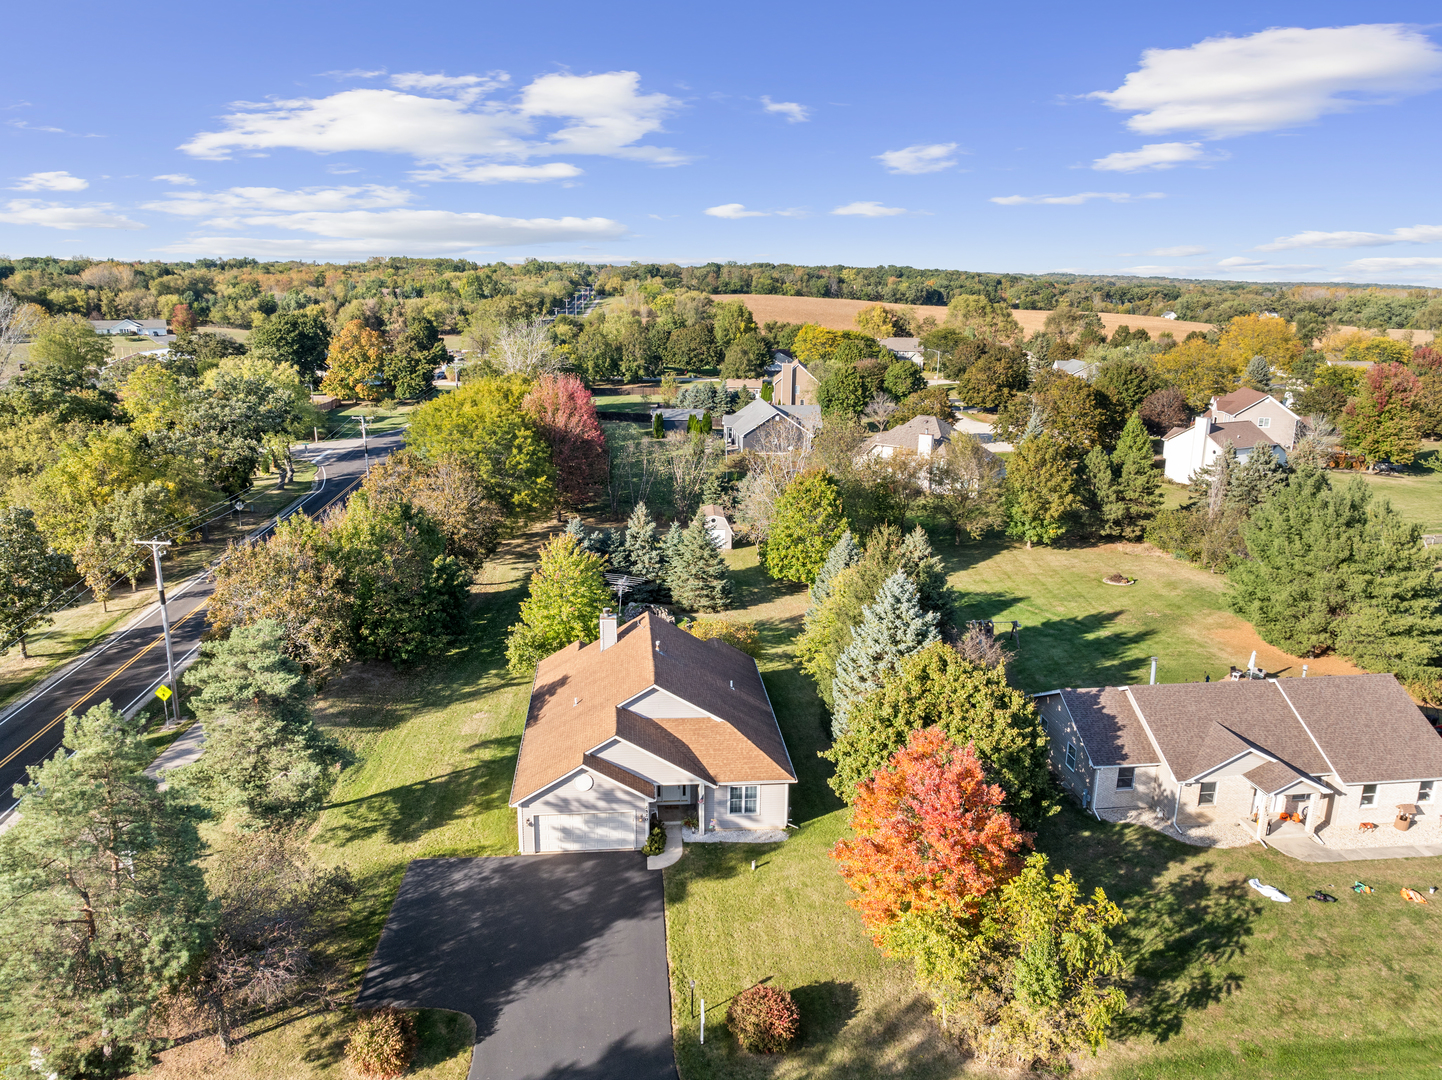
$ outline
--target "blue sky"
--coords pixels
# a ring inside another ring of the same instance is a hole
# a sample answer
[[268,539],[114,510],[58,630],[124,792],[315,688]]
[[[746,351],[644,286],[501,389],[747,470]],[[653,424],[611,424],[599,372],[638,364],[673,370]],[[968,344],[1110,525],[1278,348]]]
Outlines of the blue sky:
[[480,258],[903,264],[988,271],[1141,273],[1262,280],[1353,280],[1442,285],[1442,210],[1437,207],[1442,35],[1435,4],[924,4],[895,8],[768,4],[620,8],[479,4],[148,4],[141,10],[84,2],[63,11],[29,4],[10,14],[11,55],[0,80],[0,253],[131,257],[238,256],[343,260],[390,253]]

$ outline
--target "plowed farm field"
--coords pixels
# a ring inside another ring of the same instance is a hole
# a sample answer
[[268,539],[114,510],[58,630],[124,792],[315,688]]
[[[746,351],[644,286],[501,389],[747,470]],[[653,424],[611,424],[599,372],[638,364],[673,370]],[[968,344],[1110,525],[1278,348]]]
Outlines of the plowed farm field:
[[[758,323],[772,321],[816,324],[837,330],[854,329],[855,313],[875,302],[851,300],[752,294],[717,294],[712,298],[718,302],[745,301]],[[1154,336],[1162,331],[1170,331],[1179,340],[1193,330],[1205,332],[1211,329],[1210,324],[1173,320],[1152,316],[1101,314],[1101,318],[1109,334],[1123,323],[1133,329],[1145,328]],[[1014,310],[1012,314],[1028,334],[1042,330],[1048,312],[1035,310]],[[939,306],[916,306],[918,316],[932,315],[940,323],[945,320],[947,308]],[[886,305],[897,309],[902,305]]]

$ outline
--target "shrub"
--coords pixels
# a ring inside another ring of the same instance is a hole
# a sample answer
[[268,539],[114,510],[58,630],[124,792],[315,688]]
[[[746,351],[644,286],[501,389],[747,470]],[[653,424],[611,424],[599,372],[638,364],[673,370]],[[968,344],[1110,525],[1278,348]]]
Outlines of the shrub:
[[692,636],[705,640],[720,638],[728,644],[754,658],[758,657],[760,648],[759,635],[753,622],[733,622],[718,618],[698,618],[684,627]]
[[646,856],[654,856],[662,854],[666,848],[667,838],[664,827],[658,824],[651,831],[647,840],[642,849],[642,854]]
[[743,991],[733,998],[727,1012],[727,1024],[743,1049],[759,1053],[778,1053],[787,1049],[799,1033],[799,1012],[790,994],[786,990],[758,984]]
[[347,1044],[346,1052],[348,1060],[363,1075],[383,1080],[402,1076],[408,1070],[418,1042],[413,1015],[388,1007],[358,1012],[356,1025]]

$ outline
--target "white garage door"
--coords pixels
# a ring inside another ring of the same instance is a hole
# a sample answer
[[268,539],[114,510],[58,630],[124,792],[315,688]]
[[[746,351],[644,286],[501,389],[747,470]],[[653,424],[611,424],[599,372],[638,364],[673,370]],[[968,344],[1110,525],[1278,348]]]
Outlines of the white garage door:
[[558,815],[540,815],[539,820],[539,850],[543,852],[552,851],[601,850],[635,847],[635,816],[632,812]]

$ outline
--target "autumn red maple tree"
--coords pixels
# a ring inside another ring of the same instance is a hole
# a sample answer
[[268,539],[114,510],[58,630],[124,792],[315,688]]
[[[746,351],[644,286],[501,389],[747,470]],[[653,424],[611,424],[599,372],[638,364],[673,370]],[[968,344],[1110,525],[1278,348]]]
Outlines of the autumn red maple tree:
[[855,838],[838,842],[832,852],[848,885],[859,895],[850,903],[861,913],[864,924],[877,935],[909,912],[943,911],[960,918],[976,912],[982,898],[1020,871],[1022,863],[1016,852],[1031,844],[1033,834],[1020,831],[1014,818],[1001,808],[1005,796],[1001,787],[988,783],[972,744],[959,748],[939,726],[913,731],[909,740],[871,780],[861,783],[854,801],[851,822]]
[[170,331],[175,334],[192,333],[198,328],[199,323],[198,318],[188,304],[178,303],[173,308],[169,323]]
[[524,411],[537,425],[550,447],[562,506],[575,509],[594,500],[598,486],[605,480],[607,457],[606,444],[590,392],[575,375],[542,375],[523,401]]

